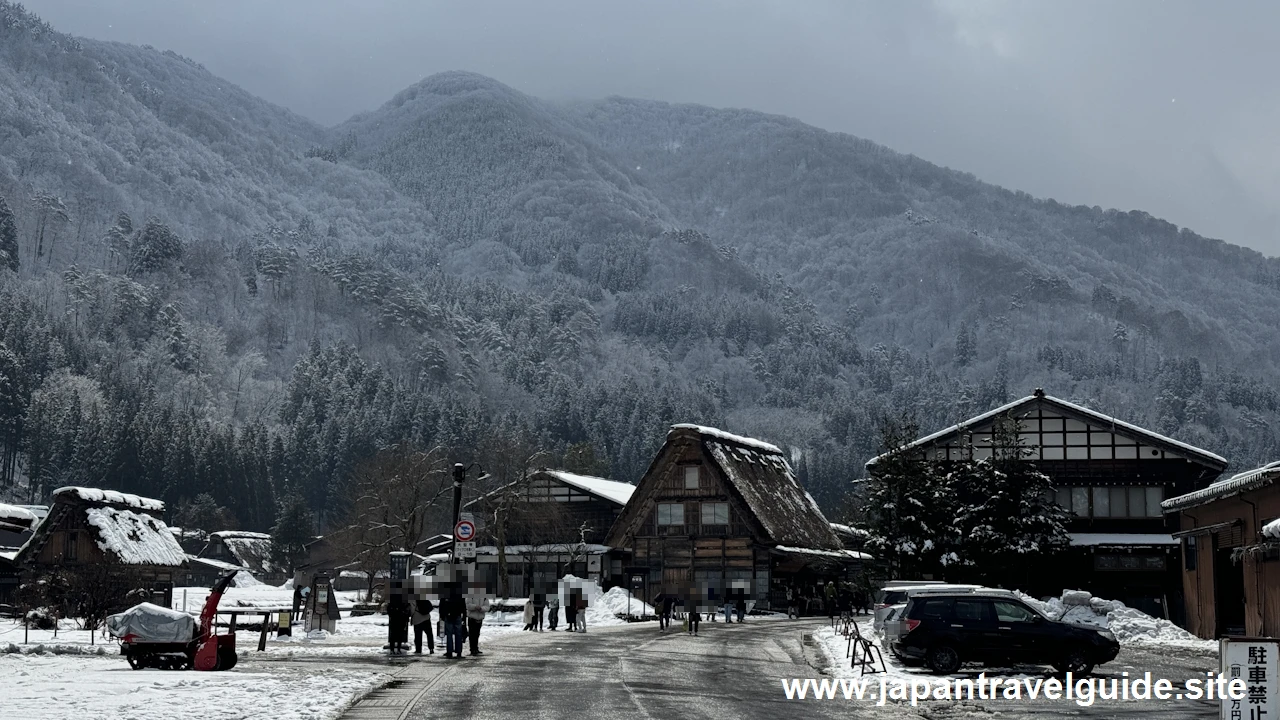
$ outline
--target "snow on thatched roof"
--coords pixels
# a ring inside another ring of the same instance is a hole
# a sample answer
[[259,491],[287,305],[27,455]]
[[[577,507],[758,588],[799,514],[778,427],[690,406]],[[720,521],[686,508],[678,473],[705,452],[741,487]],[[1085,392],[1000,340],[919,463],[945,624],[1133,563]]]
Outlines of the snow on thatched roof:
[[670,426],[672,431],[683,430],[690,430],[702,436],[714,438],[738,445],[755,449],[766,453],[782,455],[782,451],[779,447],[756,439],[737,435],[714,428],[692,424],[683,423]]
[[[700,430],[706,448],[732,487],[737,490],[771,538],[780,545],[839,551],[842,545],[814,499],[801,485],[781,451],[771,445],[756,442],[742,443],[736,440],[726,442],[726,433],[705,433]],[[774,450],[762,450],[763,446]]]
[[260,574],[276,572],[278,568],[272,557],[272,540],[270,534],[245,531],[220,531],[209,534],[214,538],[218,538],[241,566],[251,572]]
[[20,534],[30,532],[38,523],[37,515],[26,508],[0,503],[0,531]]
[[621,505],[625,505],[635,491],[635,486],[629,483],[622,482],[591,476],[580,475],[563,471],[546,469],[542,471],[567,484],[586,492]]
[[97,503],[143,510],[150,512],[164,512],[165,506],[163,501],[153,499],[116,491],[82,487],[69,486],[57,489],[52,493],[55,500],[78,500],[85,503]]
[[86,523],[97,531],[97,546],[110,555],[115,555],[123,565],[182,566],[186,558],[186,554],[163,521],[149,515],[115,507],[106,506],[85,508]]

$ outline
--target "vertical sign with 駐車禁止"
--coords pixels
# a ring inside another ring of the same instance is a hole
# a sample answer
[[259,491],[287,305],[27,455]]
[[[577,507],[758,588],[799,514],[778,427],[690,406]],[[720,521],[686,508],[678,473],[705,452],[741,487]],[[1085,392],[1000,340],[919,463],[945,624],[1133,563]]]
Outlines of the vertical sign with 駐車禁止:
[[1224,692],[1221,698],[1221,720],[1261,720],[1280,719],[1280,640],[1257,638],[1224,638],[1220,642],[1221,674],[1229,681],[1240,679],[1244,682],[1246,691],[1243,699],[1237,699]]

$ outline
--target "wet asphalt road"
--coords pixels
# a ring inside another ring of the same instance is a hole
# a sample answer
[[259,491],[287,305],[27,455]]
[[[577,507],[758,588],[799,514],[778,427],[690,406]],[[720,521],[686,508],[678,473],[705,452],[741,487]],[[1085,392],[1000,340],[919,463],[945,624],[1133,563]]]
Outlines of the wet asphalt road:
[[[424,720],[432,718],[512,720],[641,718],[648,720],[703,718],[718,720],[797,718],[927,718],[931,720],[956,720],[974,718],[1164,718],[1180,720],[1219,717],[1215,701],[1101,703],[1085,708],[1066,701],[929,701],[915,708],[900,703],[878,708],[874,703],[843,700],[786,700],[780,678],[829,677],[829,661],[818,647],[802,638],[824,624],[817,621],[761,621],[730,625],[704,623],[700,637],[690,637],[676,630],[660,635],[653,624],[599,629],[584,634],[556,633],[521,633],[490,642],[485,657],[448,662],[436,657],[419,661],[430,664],[430,680],[404,717]],[[1098,670],[1102,678],[1146,671],[1179,682],[1216,666],[1216,657],[1187,651],[1145,651],[1126,648],[1118,659]],[[401,717],[397,710],[386,717]]]

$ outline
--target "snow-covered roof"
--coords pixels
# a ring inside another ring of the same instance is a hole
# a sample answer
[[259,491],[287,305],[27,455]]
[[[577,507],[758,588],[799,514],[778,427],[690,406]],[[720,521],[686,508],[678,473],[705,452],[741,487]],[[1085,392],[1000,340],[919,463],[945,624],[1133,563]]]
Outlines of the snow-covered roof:
[[547,469],[543,471],[561,481],[589,493],[622,505],[627,504],[636,487],[629,483],[615,481],[597,477],[581,475],[558,470]]
[[[899,451],[928,445],[938,440],[958,433],[967,428],[979,425],[1026,405],[1039,401],[1105,426],[1109,426],[1118,431],[1137,436],[1154,445],[1162,445],[1187,454],[1204,463],[1223,469],[1229,464],[1225,458],[1205,450],[1151,431],[1071,402],[1038,391],[1034,394],[1014,401],[921,438],[902,447]],[[881,455],[870,459],[865,465],[870,468],[886,455]]]
[[271,536],[266,533],[246,531],[217,531],[209,534],[210,536],[217,537],[224,539],[233,539],[271,540]]
[[860,528],[855,528],[846,524],[836,523],[832,522],[830,524],[833,530],[839,533],[859,537],[869,537],[870,533],[868,530]]
[[1153,533],[1070,533],[1070,546],[1152,546],[1177,545],[1178,541],[1169,534]]
[[190,562],[204,564],[222,570],[243,570],[242,566],[231,563],[210,558],[199,557],[194,555],[188,555],[186,559]]
[[821,548],[836,551],[842,544],[816,502],[798,481],[785,457],[778,453],[764,452],[753,446],[738,446],[722,443],[716,435],[704,441],[705,446],[730,483],[743,497],[747,505],[774,541],[800,547]]
[[53,493],[53,498],[75,498],[85,502],[96,503],[101,503],[156,512],[164,512],[165,506],[163,501],[153,499],[116,491],[82,487],[69,486],[57,489]]
[[211,537],[216,537],[228,550],[242,568],[259,575],[280,571],[272,557],[273,545],[271,536],[265,533],[242,531],[219,531],[211,533]]
[[1270,485],[1280,478],[1280,460],[1255,469],[1243,472],[1226,479],[1218,481],[1202,489],[1163,501],[1161,507],[1167,513],[1194,507]]
[[712,437],[732,443],[756,449],[767,453],[782,454],[782,450],[776,446],[756,439],[737,435],[714,428],[692,424],[683,423],[671,425],[672,431],[679,430],[691,430],[705,436]]
[[780,552],[792,554],[803,554],[819,556],[842,560],[856,559],[859,560],[870,560],[875,559],[871,555],[862,552],[850,550],[845,550],[837,551],[781,545],[777,545],[775,549]]
[[116,556],[124,565],[182,566],[187,555],[162,521],[150,515],[116,507],[90,507],[85,510],[87,524],[97,530],[97,545],[103,551]]
[[[509,556],[523,554],[554,553],[564,554],[572,552],[588,555],[602,555],[612,550],[610,546],[595,544],[563,543],[555,543],[551,544],[531,545],[505,545],[505,553]],[[478,555],[497,555],[497,547],[493,545],[477,546],[476,551]]]
[[8,521],[14,524],[22,525],[28,527],[32,526],[37,520],[36,515],[28,509],[18,506],[0,503],[0,522]]

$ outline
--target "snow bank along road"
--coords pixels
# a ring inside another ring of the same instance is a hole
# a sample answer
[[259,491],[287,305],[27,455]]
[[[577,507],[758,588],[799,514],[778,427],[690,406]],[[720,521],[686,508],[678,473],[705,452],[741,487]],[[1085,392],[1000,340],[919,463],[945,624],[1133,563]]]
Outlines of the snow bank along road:
[[[381,702],[376,694],[348,711],[348,720],[396,719],[412,703],[404,717],[420,720],[442,717],[506,720],[510,718],[702,718],[728,720],[802,716],[809,720],[825,718],[1037,718],[1217,718],[1216,703],[1150,704],[1137,702],[1080,707],[1072,703],[1034,702],[931,702],[914,709],[904,705],[883,707],[841,700],[788,701],[782,691],[781,678],[822,678],[829,661],[816,643],[801,639],[827,624],[823,620],[749,622],[742,624],[703,623],[701,637],[692,638],[676,630],[660,635],[652,623],[602,629],[584,634],[558,633],[517,633],[494,640],[484,657],[450,662],[431,657],[415,663],[402,686],[393,689],[400,697]],[[1103,668],[1103,675],[1149,670],[1164,677],[1190,677],[1216,666],[1216,658],[1200,653],[1170,649],[1125,648],[1115,662]]]

